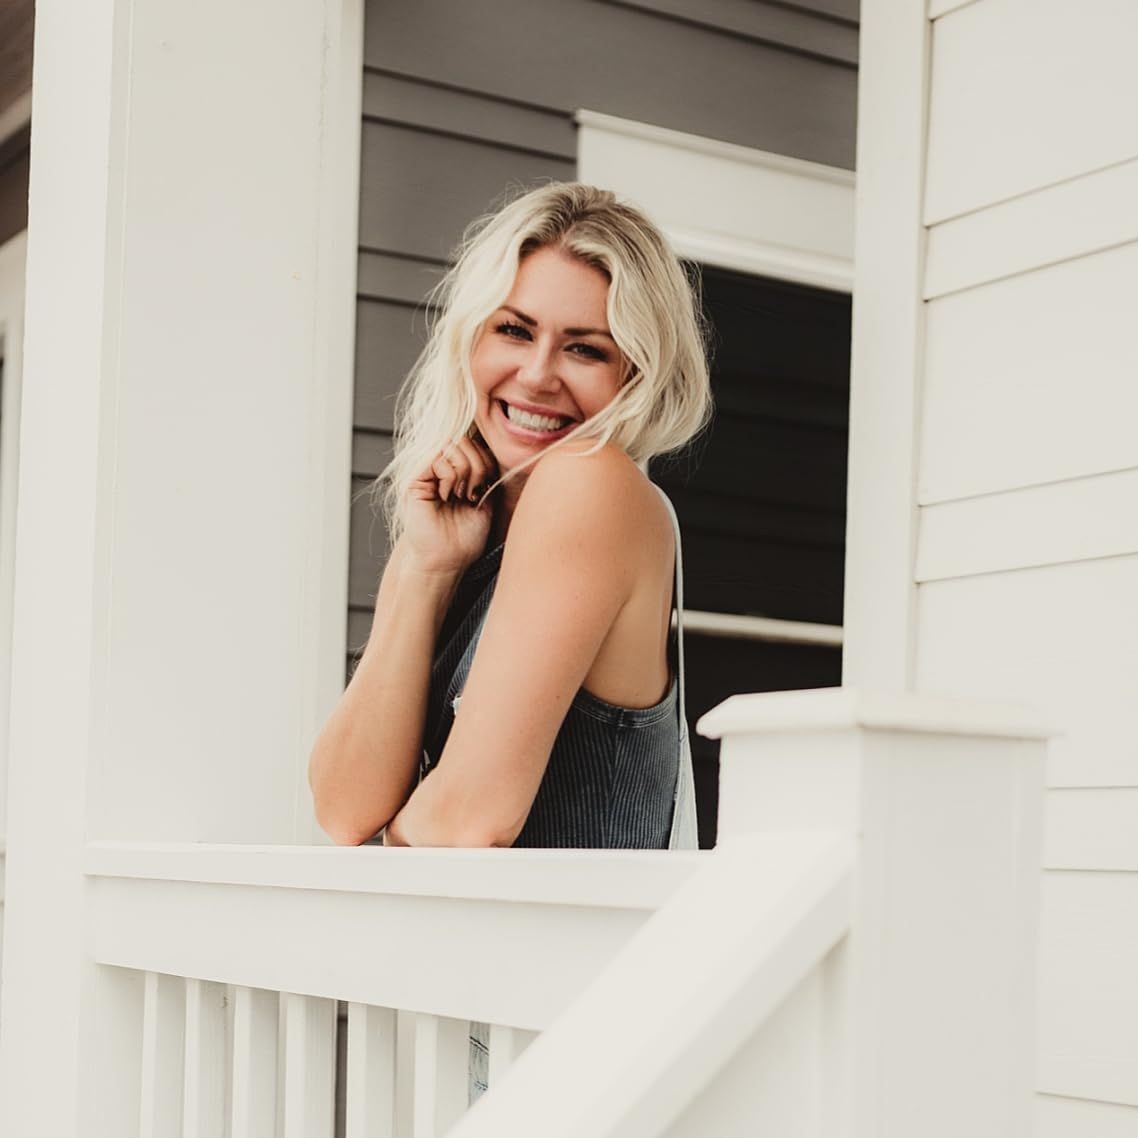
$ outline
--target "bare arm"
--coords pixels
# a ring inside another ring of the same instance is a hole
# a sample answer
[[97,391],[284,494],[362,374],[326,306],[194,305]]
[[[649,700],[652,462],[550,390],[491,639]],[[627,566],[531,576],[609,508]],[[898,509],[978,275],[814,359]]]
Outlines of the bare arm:
[[463,571],[482,552],[490,526],[490,510],[477,508],[479,487],[489,480],[494,470],[492,456],[476,441],[466,440],[432,465],[408,490],[406,526],[380,581],[371,633],[361,660],[347,688],[318,737],[310,755],[309,776],[318,823],[340,845],[364,842],[386,825],[411,794],[418,769],[435,642]]
[[340,844],[359,844],[377,833],[401,807],[414,787],[420,757],[433,649],[460,574],[422,571],[406,555],[406,548],[397,546],[383,574],[368,643],[349,685],[317,739],[310,758],[309,775],[318,823]]
[[456,719],[437,768],[417,788],[386,830],[386,845],[501,846],[511,845],[526,822],[564,716],[634,587],[638,564],[636,552],[644,533],[645,497],[651,489],[625,456],[608,453],[579,457],[554,453],[542,458],[528,482],[513,518],[499,579]]

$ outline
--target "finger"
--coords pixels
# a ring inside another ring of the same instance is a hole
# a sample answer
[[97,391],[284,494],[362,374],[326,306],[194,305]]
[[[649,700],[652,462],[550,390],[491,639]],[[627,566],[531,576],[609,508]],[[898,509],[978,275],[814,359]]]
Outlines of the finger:
[[471,501],[477,501],[487,481],[488,471],[488,462],[487,458],[471,439],[463,439],[456,445],[461,450],[467,469],[467,475],[465,489],[465,496]]
[[461,442],[448,447],[445,453],[448,460],[455,473],[455,482],[454,491],[455,497],[464,498],[468,488],[471,484],[471,462],[470,455],[462,448]]
[[437,481],[438,489],[438,497],[444,502],[448,500],[457,479],[455,470],[450,461],[445,455],[440,454],[432,464],[431,471]]
[[485,491],[488,486],[495,481],[498,475],[498,468],[496,460],[489,448],[482,440],[480,436],[468,440],[480,467],[478,476],[475,480],[473,486],[479,488],[480,494]]

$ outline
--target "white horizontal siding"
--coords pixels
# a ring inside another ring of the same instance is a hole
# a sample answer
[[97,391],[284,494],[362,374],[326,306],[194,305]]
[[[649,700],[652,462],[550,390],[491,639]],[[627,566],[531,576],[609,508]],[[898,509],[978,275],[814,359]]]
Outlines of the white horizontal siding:
[[1138,468],[1130,470],[935,504],[921,508],[916,576],[922,581],[1127,554],[1138,553]]
[[1138,1108],[1041,1094],[1036,1096],[1033,1133],[1034,1138],[1133,1138],[1138,1132]]
[[1138,1106],[1138,968],[1138,873],[1092,873],[1048,871],[1043,874],[1039,979],[1038,1089],[1047,1093]]
[[1138,263],[1138,242],[928,302],[925,353],[925,396],[919,483],[920,500],[926,503],[1138,466],[1138,339],[1133,330]]
[[1138,70],[1134,66],[1134,45],[1138,40],[1138,4],[1124,0],[982,0],[937,19],[933,29],[926,207],[926,219],[934,222],[1138,156]]
[[917,615],[919,632],[914,681],[919,691],[955,696],[1013,701],[1040,709],[1068,732],[1052,742],[1047,777],[1051,786],[1138,786],[1138,720],[1133,713],[1138,676],[1138,555],[926,583],[918,588]]
[[924,295],[931,298],[1138,239],[1138,160],[1133,160],[1020,196],[936,225],[929,230]]
[[1045,834],[1044,867],[1051,869],[1075,869],[1138,872],[1138,788],[1105,788],[1051,789],[1047,795]]

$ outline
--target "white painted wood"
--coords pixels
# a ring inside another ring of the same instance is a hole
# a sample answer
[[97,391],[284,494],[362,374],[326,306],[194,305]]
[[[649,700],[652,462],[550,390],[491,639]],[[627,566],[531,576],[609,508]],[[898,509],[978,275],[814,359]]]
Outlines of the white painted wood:
[[414,1062],[417,1013],[400,1008],[396,1016],[396,1132],[397,1138],[406,1138],[413,1133],[414,1115]]
[[[27,260],[19,466],[20,504],[16,530],[8,764],[8,816],[3,987],[0,1027],[0,1132],[7,1134],[67,1134],[82,1117],[98,1138],[131,1133],[139,1122],[141,1050],[118,1032],[115,1004],[103,1009],[96,1033],[94,996],[101,990],[114,1000],[122,993],[84,962],[83,896],[80,859],[87,812],[91,696],[101,666],[92,657],[91,623],[106,609],[91,576],[97,518],[99,384],[106,263],[108,127],[114,44],[114,3],[97,1],[69,14],[67,4],[46,0],[35,7],[35,136],[32,141],[30,223],[34,233]],[[119,1057],[128,1047],[138,1053],[136,1073],[102,1086],[76,1067],[106,1075],[102,1058]],[[58,525],[59,501],[67,499],[67,526]],[[141,1007],[131,1032],[141,1043]],[[87,1048],[98,1037],[101,1055]],[[99,1110],[117,1103],[106,1117]]]
[[537,1037],[537,1033],[518,1028],[493,1023],[490,1027],[489,1050],[489,1065],[488,1086],[497,1087],[513,1063]]
[[354,847],[254,846],[196,843],[99,841],[87,846],[85,870],[95,876],[320,890],[472,900],[485,900],[654,911],[671,895],[705,855],[693,851],[531,850]]
[[468,1101],[469,1023],[463,1020],[420,1013],[416,1018],[414,1073],[414,1138],[442,1138],[466,1112]]
[[861,727],[883,731],[1021,739],[1046,739],[1055,731],[1045,717],[1022,707],[920,694],[884,695],[851,687],[834,687],[781,692],[766,692],[731,696],[701,718],[696,725],[699,733],[714,739],[735,735],[753,736],[798,730],[806,732]]
[[1122,871],[1138,872],[1138,787],[1105,789],[1051,789],[1047,795],[1046,838],[1043,863],[1045,868]]
[[335,1103],[334,1090],[335,1068],[336,1001],[287,992],[282,995],[282,1013],[285,1025],[285,1059],[282,1138],[333,1138]]
[[826,1000],[820,968],[811,973],[751,1036],[722,1069],[663,1132],[670,1138],[749,1138],[766,1133],[784,1138],[819,1138],[828,1133],[821,1124],[827,1087],[820,1083],[817,1065]]
[[24,309],[24,286],[27,240],[26,230],[0,245],[0,355],[4,356],[0,412],[0,846],[5,841],[7,809],[7,763],[15,565],[16,511],[18,488],[19,437]]
[[[333,204],[329,182],[338,168],[326,132],[358,129],[358,116],[338,117],[342,15],[360,5],[162,0],[139,8],[120,0],[94,0],[79,13],[58,0],[43,0],[36,9],[32,158],[12,655],[4,1009],[0,1027],[0,1131],[66,1135],[81,1118],[92,1138],[129,1134],[139,1118],[140,1017],[128,1031],[131,984],[113,982],[89,959],[83,844],[90,835],[291,840],[311,832],[302,775],[317,717],[311,693],[319,675],[343,677],[325,597],[344,586],[348,526],[331,542],[329,470],[348,470],[351,350],[334,323],[349,324],[355,252],[342,237],[357,215],[354,175]],[[335,320],[328,309],[339,296],[349,308]],[[273,493],[266,497],[260,471],[271,471]],[[350,80],[360,83],[357,39]],[[156,658],[157,639],[179,649]],[[261,561],[270,548],[274,571],[266,576]]]
[[290,840],[323,843],[329,840],[315,821],[307,778],[307,752],[314,737],[343,692],[343,661],[347,650],[347,621],[350,503],[344,489],[350,485],[352,424],[355,377],[356,296],[363,77],[364,0],[337,0],[323,5],[323,71],[318,192],[318,234],[313,251],[316,259],[312,294],[314,382],[309,383],[309,489],[300,500],[307,512],[304,522],[309,538],[304,551],[306,591],[300,613],[301,642],[309,646],[299,663],[300,759],[295,772],[294,790],[296,815]]
[[578,178],[610,188],[644,208],[663,229],[679,254],[705,263],[846,292],[852,285],[854,175],[848,171],[584,110],[578,112]]
[[1129,242],[1138,239],[1138,159],[1113,166],[1020,196],[936,225],[929,229],[924,297],[931,298]]
[[770,643],[788,643],[840,647],[844,638],[841,626],[694,610],[684,609],[684,627],[687,632],[724,638]]
[[280,994],[276,991],[240,986],[234,990],[232,1105],[230,1138],[274,1138],[276,1121],[279,1017]]
[[346,1138],[395,1138],[396,1108],[396,1063],[397,1013],[395,1009],[371,1007],[360,1003],[350,1003],[348,1010],[348,1029],[346,1108]]
[[1128,554],[1138,552],[1138,468],[1134,469],[931,505],[921,509],[916,577],[921,582],[970,575]]
[[1132,425],[1138,421],[1138,338],[1132,334],[1133,283],[1138,273],[1138,243],[1131,244],[928,303],[924,408],[920,466],[920,500],[926,503],[1124,469],[1138,466],[1138,439]]
[[185,1076],[183,1098],[183,1132],[186,1138],[212,1138],[223,1133],[224,1124],[225,1058],[225,1022],[226,992],[223,984],[190,978],[185,981]]
[[1034,1138],[1132,1138],[1138,1131],[1138,1107],[1124,1106],[1049,1095],[1037,1095],[1036,1100]]
[[[419,897],[101,878],[92,915],[92,950],[97,961],[126,967],[207,976],[220,982],[290,991],[541,1030],[557,1017],[651,915],[651,910]],[[453,929],[463,929],[464,968],[454,969]],[[199,930],[209,927],[213,935],[202,938]]]
[[905,690],[911,686],[913,577],[916,513],[914,480],[923,348],[923,306],[920,301],[925,240],[921,220],[930,33],[923,6],[902,0],[865,0],[861,8],[856,221],[857,259],[853,309],[844,619],[843,682],[887,690]]
[[142,1030],[141,1100],[139,1126],[140,1138],[182,1138],[183,1110],[183,1089],[185,1064],[186,990],[183,978],[150,972],[146,974]]
[[[1018,735],[1002,715],[985,716],[982,707],[947,718],[931,698],[908,696],[915,710],[927,706],[932,723],[952,724],[948,731],[899,730],[896,713],[878,727],[856,722],[857,692],[800,693],[799,724],[781,729],[758,696],[744,697],[731,710],[736,730],[724,736],[720,760],[720,835],[821,829],[860,834],[857,905],[847,967],[850,1022],[842,1062],[831,1078],[846,1089],[829,1121],[858,1135],[1027,1135],[1033,1053],[1034,955],[1041,839],[1044,745],[1036,725],[1025,720]],[[810,701],[819,705],[813,724],[805,710]],[[847,726],[833,710],[846,701]],[[951,729],[972,722],[970,734]],[[841,1020],[830,1030],[842,1040]]]
[[1005,699],[1037,708],[1066,732],[1051,743],[1047,780],[1050,786],[1138,786],[1138,724],[1132,711],[1138,683],[1138,557],[1129,556],[924,584],[919,593],[920,648],[917,664],[918,688],[952,697]]
[[934,27],[926,216],[931,223],[1138,156],[1138,78],[1129,49],[1138,37],[1138,9],[1128,0],[1089,0],[1074,7],[1065,0],[982,0],[938,20]]
[[1043,875],[1040,968],[1038,1088],[1047,1093],[1138,1106],[1138,974],[1133,965],[1138,956],[1138,873],[1047,872]]
[[978,0],[929,0],[928,7],[928,15],[930,19],[936,19],[968,4],[978,2]]
[[1070,869],[1138,872],[1138,787],[1112,787],[1108,788],[1053,788],[1048,795],[1048,841],[1044,867],[1050,869]]
[[852,846],[828,834],[744,838],[718,851],[550,1030],[542,1034],[521,1056],[503,1087],[484,1096],[453,1130],[453,1138],[529,1134],[634,1138],[661,1133],[691,1098],[722,1069],[759,1023],[773,1013],[847,931],[851,900]]

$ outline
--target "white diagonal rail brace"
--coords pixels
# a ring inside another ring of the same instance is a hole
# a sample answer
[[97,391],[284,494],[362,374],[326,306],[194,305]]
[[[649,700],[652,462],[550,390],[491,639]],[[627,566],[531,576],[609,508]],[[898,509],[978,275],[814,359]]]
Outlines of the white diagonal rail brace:
[[[661,1133],[698,1096],[747,1040],[846,934],[852,912],[853,843],[826,833],[740,839],[714,855],[625,947],[618,957],[570,1009],[517,1060],[499,1092],[486,1095],[453,1131],[453,1138],[485,1138],[507,1134],[540,1134],[545,1138],[648,1138]],[[775,1085],[756,1071],[756,1092],[777,1096]],[[760,1118],[753,1118],[754,1133],[787,1131],[764,1131]]]

